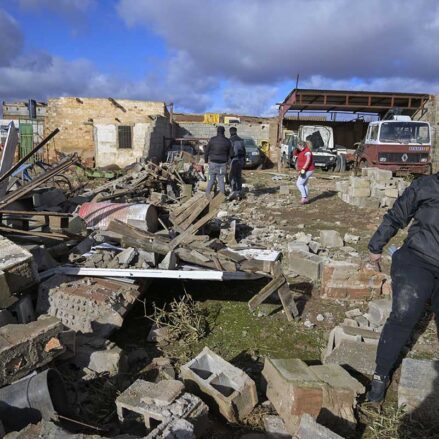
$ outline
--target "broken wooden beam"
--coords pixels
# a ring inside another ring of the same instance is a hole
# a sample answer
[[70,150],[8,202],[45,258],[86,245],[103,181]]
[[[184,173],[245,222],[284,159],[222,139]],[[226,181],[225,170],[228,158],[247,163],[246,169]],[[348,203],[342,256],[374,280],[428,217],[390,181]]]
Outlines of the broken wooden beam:
[[248,306],[251,311],[253,311],[262,303],[272,294],[279,290],[282,285],[286,283],[286,280],[283,274],[280,274],[272,279],[268,284],[248,302]]

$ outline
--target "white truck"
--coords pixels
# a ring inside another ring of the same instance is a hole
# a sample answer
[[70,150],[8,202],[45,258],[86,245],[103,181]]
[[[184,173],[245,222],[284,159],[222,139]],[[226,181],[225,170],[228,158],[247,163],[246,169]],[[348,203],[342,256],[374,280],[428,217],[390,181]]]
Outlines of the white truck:
[[304,141],[309,140],[312,144],[312,150],[314,158],[315,166],[327,171],[332,170],[336,172],[342,172],[346,170],[347,166],[347,158],[350,151],[334,144],[334,136],[332,127],[320,125],[301,125],[297,134],[292,133],[285,137],[285,142],[281,144],[281,153],[282,163],[285,167],[294,165],[293,149],[297,146],[297,141]]

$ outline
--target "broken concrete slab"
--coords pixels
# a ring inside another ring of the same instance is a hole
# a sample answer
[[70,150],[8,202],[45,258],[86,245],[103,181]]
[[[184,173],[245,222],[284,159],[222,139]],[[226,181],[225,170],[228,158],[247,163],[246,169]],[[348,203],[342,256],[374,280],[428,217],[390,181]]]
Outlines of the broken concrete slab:
[[345,243],[348,244],[357,244],[360,240],[360,236],[351,234],[350,233],[346,233],[343,238]]
[[138,249],[138,263],[139,267],[144,268],[146,268],[146,266],[155,267],[158,265],[159,261],[159,255],[156,253],[152,252],[148,252],[141,249]]
[[3,366],[0,370],[0,386],[9,384],[26,375],[37,368],[42,367],[64,352],[64,348],[59,340],[60,334],[63,329],[63,325],[57,318],[51,317],[46,317],[27,324],[10,324],[0,328],[0,362]]
[[439,360],[420,360],[405,358],[402,363],[400,380],[398,388],[398,407],[404,406],[409,413],[419,419],[427,421],[437,421],[439,414],[439,395],[438,391],[439,383]]
[[317,255],[309,253],[308,251],[297,250],[293,250],[288,253],[289,270],[295,273],[306,277],[314,281],[319,280],[321,276],[324,260],[323,258]]
[[62,275],[57,275],[40,284],[37,306],[37,311],[42,314],[46,313],[59,318],[66,327],[85,333],[93,333],[98,336],[106,337],[116,329],[121,327],[126,314],[133,305],[140,294],[138,286],[128,283],[114,280],[98,278],[69,278]]
[[[204,422],[208,412],[208,407],[196,396],[188,393],[184,393],[178,396],[166,405],[163,404],[164,400],[161,398],[158,405],[154,398],[148,398],[151,394],[152,387],[150,382],[139,379],[135,382],[119,396],[116,400],[117,413],[120,421],[123,423],[130,412],[136,413],[142,416],[146,427],[149,431],[148,438],[159,438],[159,433],[164,431],[170,424],[178,420],[183,419],[188,421],[196,427]],[[160,389],[163,385],[163,393],[167,390],[169,385],[167,380],[158,382],[156,387],[153,388],[154,396],[162,392]],[[171,396],[168,392],[168,401],[171,401]],[[161,424],[154,428],[158,421]],[[178,392],[174,391],[173,396]]]
[[308,244],[302,241],[293,241],[288,243],[288,253],[293,252],[298,250],[306,252],[309,252],[309,248]]
[[154,404],[158,406],[167,406],[177,399],[179,395],[183,392],[184,386],[182,382],[177,380],[165,380],[158,383],[147,382],[143,389],[145,393],[142,397],[142,402],[148,405]]
[[378,299],[369,302],[368,307],[369,307],[367,315],[368,320],[374,325],[379,326],[383,325],[389,316],[392,308],[392,301],[389,299]]
[[322,247],[329,248],[339,248],[344,246],[343,239],[342,240],[340,233],[334,230],[321,230],[320,233],[320,240]]
[[267,382],[267,396],[285,423],[287,429],[290,434],[295,434],[299,425],[300,418],[305,412],[318,419],[325,425],[332,427],[333,420],[337,419],[336,431],[355,428],[356,422],[353,411],[356,405],[356,396],[364,391],[364,387],[339,365],[308,366],[300,359],[272,359],[266,358],[262,374]]
[[[99,374],[104,373],[108,373],[109,376],[115,376],[128,370],[128,364],[126,356],[123,350],[112,343],[103,350],[97,350],[91,347],[87,353],[89,357],[88,362],[84,367]],[[77,358],[84,354],[84,347],[80,346],[79,351],[81,352],[77,352]]]
[[301,418],[298,430],[292,439],[343,439],[343,437],[337,434],[320,424],[316,422],[314,418],[307,414],[303,414]]
[[134,248],[130,247],[125,249],[117,255],[117,259],[119,264],[121,265],[125,265],[127,266],[131,264],[134,259],[137,255],[137,250]]
[[375,362],[377,349],[377,339],[374,343],[362,341],[358,336],[350,336],[356,339],[355,340],[343,338],[332,350],[328,349],[324,355],[323,360],[323,364],[335,364],[350,368],[366,375],[373,375],[376,366]]
[[181,367],[181,375],[188,387],[196,392],[200,393],[208,402],[217,406],[220,413],[230,422],[236,422],[250,413],[256,405],[258,400],[255,383],[246,373],[227,362],[208,348],[206,347],[192,360]]
[[321,244],[318,242],[314,241],[310,241],[308,244],[309,249],[312,253],[317,254],[318,254],[321,248]]

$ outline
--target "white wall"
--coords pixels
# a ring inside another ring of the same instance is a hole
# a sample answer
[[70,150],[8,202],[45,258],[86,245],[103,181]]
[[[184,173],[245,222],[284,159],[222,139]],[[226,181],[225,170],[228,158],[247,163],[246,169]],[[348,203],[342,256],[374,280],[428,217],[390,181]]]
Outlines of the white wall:
[[127,166],[133,163],[144,155],[145,144],[149,142],[149,132],[151,123],[135,123],[132,127],[132,149],[119,149],[118,145],[117,130],[117,125],[113,124],[94,124],[95,148],[95,155],[96,167],[102,167],[112,165],[116,165],[122,168]]

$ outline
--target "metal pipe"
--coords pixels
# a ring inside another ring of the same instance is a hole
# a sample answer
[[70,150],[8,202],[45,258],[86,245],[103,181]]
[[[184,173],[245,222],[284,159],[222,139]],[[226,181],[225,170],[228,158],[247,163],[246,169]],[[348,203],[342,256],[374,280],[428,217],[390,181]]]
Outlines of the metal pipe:
[[67,396],[63,381],[59,373],[54,369],[49,369],[41,373],[21,380],[0,390],[0,418],[2,421],[6,432],[19,431],[31,423],[38,423],[42,418],[49,419],[55,418],[57,414],[68,416],[70,411],[67,401]]

